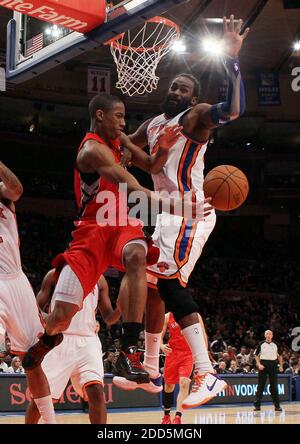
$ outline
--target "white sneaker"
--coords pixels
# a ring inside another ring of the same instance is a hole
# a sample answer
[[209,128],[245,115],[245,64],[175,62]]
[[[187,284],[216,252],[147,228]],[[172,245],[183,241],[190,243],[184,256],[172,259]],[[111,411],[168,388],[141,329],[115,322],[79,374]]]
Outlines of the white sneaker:
[[219,379],[216,375],[209,373],[202,374],[202,375],[197,372],[194,373],[192,391],[188,396],[183,402],[182,407],[185,409],[196,407],[206,403],[211,399],[215,397],[216,395],[227,387],[227,383],[224,381]]
[[122,389],[125,390],[134,390],[139,388],[144,390],[149,393],[159,393],[161,392],[163,388],[162,381],[162,376],[160,375],[156,378],[150,378],[150,382],[148,383],[139,384],[133,381],[130,381],[123,377],[120,377],[116,376],[113,378],[113,382],[117,387]]

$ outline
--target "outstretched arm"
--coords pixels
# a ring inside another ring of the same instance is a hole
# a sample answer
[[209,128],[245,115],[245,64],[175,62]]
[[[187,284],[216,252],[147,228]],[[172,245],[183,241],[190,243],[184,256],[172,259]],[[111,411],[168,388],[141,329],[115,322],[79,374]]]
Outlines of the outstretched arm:
[[[152,205],[156,204],[159,212],[164,211],[174,215],[185,217],[190,219],[194,218],[199,220],[208,215],[212,207],[205,208],[203,215],[203,203],[199,202],[194,202],[188,196],[185,200],[183,209],[182,200],[175,197],[162,197],[158,194],[146,188],[142,187],[134,177],[120,165],[116,163],[113,155],[110,149],[105,145],[92,140],[88,140],[78,155],[77,159],[77,163],[81,171],[86,173],[95,172],[104,177],[109,181],[115,184],[126,184],[128,194],[135,191],[139,191],[144,193],[148,200]],[[209,198],[204,200],[204,203],[209,203],[211,199]]]
[[229,31],[226,17],[223,18],[223,27],[224,31],[223,46],[227,56],[224,63],[228,78],[229,83],[226,101],[213,105],[203,103],[195,106],[191,111],[190,115],[196,127],[206,129],[211,129],[227,123],[238,118],[245,110],[245,94],[244,87],[240,71],[238,56],[243,43],[249,32],[248,27],[242,35],[239,35],[243,22],[240,18],[236,31],[234,28],[234,17],[232,14],[230,17]]
[[17,201],[21,196],[23,192],[23,188],[21,183],[14,173],[0,161],[0,199],[6,199],[13,202]]

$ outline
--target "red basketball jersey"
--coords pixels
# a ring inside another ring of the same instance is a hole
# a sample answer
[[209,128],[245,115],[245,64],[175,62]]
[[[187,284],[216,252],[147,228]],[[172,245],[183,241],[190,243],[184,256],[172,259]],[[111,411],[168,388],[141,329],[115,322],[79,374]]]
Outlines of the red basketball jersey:
[[170,311],[169,316],[169,320],[167,326],[169,331],[170,337],[168,343],[170,347],[171,347],[173,351],[177,351],[181,353],[191,353],[190,347],[189,346],[186,340],[181,331],[180,327],[176,322],[172,313]]
[[[79,211],[79,222],[76,223],[82,225],[82,222],[91,223],[95,223],[98,210],[104,205],[108,208],[109,204],[110,209],[115,215],[118,222],[120,203],[119,184],[114,184],[103,177],[100,177],[98,173],[83,173],[79,171],[77,166],[75,163],[74,180],[74,184],[76,201]],[[95,133],[88,132],[82,141],[78,150],[78,154],[87,140],[94,140],[102,144],[107,146],[107,143],[102,140],[100,136]],[[110,141],[110,148],[117,164],[121,159],[120,145],[119,140]],[[124,192],[125,204],[123,204],[125,215],[127,212],[126,196]],[[115,199],[105,198],[111,193],[114,195]],[[115,225],[119,225],[117,221]],[[103,192],[102,196],[99,194]]]

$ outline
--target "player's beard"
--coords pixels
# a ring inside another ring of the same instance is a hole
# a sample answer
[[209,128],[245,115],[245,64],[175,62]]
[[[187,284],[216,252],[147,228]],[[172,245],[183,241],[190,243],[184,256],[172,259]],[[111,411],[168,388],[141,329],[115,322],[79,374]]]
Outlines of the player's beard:
[[173,97],[168,95],[162,104],[162,109],[166,115],[170,117],[174,117],[187,109],[191,106],[190,100],[186,98],[177,99]]

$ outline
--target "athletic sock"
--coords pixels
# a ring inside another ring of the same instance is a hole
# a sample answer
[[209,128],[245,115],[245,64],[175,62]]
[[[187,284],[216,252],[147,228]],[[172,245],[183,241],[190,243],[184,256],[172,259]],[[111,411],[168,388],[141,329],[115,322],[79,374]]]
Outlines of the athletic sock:
[[143,365],[145,369],[149,374],[151,378],[158,377],[159,373],[159,357],[160,347],[161,333],[151,333],[145,332],[145,352]]
[[[170,411],[171,408],[173,404],[174,395],[173,397],[174,392],[165,392],[164,390],[163,395],[163,407],[164,405],[165,414],[170,414]],[[169,413],[165,413],[167,412],[169,412]]]
[[190,347],[194,358],[195,369],[199,370],[201,374],[202,373],[210,372],[214,372],[211,362],[209,358],[208,352],[203,332],[200,323],[196,323],[181,330]]
[[125,352],[127,348],[131,346],[137,346],[137,345],[139,338],[139,334],[142,329],[142,323],[129,322],[127,323],[123,323],[123,334],[121,338],[121,350]]
[[56,424],[55,414],[51,395],[50,395],[40,398],[35,398],[34,401],[40,413],[41,417],[42,420],[44,424]]

